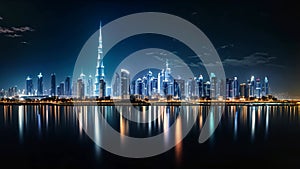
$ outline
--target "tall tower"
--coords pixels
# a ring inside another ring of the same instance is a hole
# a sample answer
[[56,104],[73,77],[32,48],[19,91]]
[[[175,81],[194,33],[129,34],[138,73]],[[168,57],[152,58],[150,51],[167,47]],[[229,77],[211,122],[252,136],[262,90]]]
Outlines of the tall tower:
[[43,95],[43,76],[40,72],[40,74],[38,74],[38,85],[37,83],[38,89],[38,95]]
[[[98,51],[97,64],[95,78],[95,96],[99,96],[99,90],[100,80],[104,81],[104,76],[105,78],[104,71],[103,57],[102,40],[102,35],[101,28],[102,30],[101,22],[100,20],[99,35],[99,40]],[[104,93],[103,91],[102,93]]]
[[51,94],[50,92],[51,96],[55,96],[56,94],[56,77],[55,73],[52,73],[51,76]]

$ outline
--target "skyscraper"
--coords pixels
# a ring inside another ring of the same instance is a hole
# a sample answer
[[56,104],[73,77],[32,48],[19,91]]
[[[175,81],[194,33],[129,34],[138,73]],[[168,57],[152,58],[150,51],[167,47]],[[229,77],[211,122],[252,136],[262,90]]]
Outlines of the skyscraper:
[[256,89],[255,92],[256,90],[255,95],[257,98],[261,98],[261,83],[259,78],[257,78],[256,81]]
[[104,79],[100,79],[99,86],[99,97],[102,98],[106,96],[106,81],[105,83]]
[[65,90],[65,85],[63,81],[62,81],[59,86],[60,86],[60,96],[61,96],[65,95],[65,91],[64,88]]
[[85,94],[89,97],[93,96],[94,91],[93,87],[94,83],[93,85],[93,80],[92,75],[89,75],[87,82],[87,94]]
[[241,83],[240,86],[240,97],[243,98],[248,98],[248,85],[245,83]]
[[114,79],[114,83],[112,87],[114,88],[112,88],[113,94],[114,97],[119,97],[121,95],[120,92],[120,77],[118,73],[115,73]]
[[205,97],[204,92],[204,86],[203,77],[204,76],[200,75],[197,80],[197,84],[199,92],[199,97]]
[[56,77],[55,73],[52,73],[51,76],[51,94],[50,92],[51,96],[55,96],[56,94]]
[[[104,84],[103,82],[105,82],[104,77],[105,79],[104,70],[103,57],[102,40],[102,34],[101,30],[102,30],[101,22],[100,20],[99,35],[99,40],[98,51],[97,64],[95,78],[95,96],[99,96],[102,97],[98,94],[100,94],[100,80],[102,79],[102,85]],[[105,95],[105,88],[103,92],[102,90],[101,93],[104,93],[103,95]]]
[[249,88],[249,97],[254,97],[255,95],[255,80],[254,76],[251,76],[251,78]]
[[239,85],[237,77],[234,77],[233,84],[233,98],[238,98],[239,96]]
[[185,94],[185,81],[182,79],[174,79],[174,97],[178,97],[180,99],[184,98]]
[[124,99],[129,99],[129,95],[130,83],[130,73],[129,71],[125,69],[121,69],[121,97]]
[[82,78],[79,78],[77,81],[77,97],[81,99],[83,99],[85,95],[85,92],[84,94],[85,91],[84,90],[85,86],[84,88],[84,83]]
[[216,98],[216,93],[217,81],[216,77],[214,73],[211,73],[210,76],[210,81],[211,87],[210,85],[211,94],[211,98],[214,99]]
[[264,87],[263,85],[264,96],[268,96],[269,94],[269,81],[267,77],[265,77],[264,80]]
[[135,90],[135,94],[142,96],[143,94],[143,82],[141,78],[138,78],[135,82],[135,87],[136,85]]
[[38,95],[43,95],[43,76],[40,72],[37,77],[38,77],[37,92]]
[[65,80],[65,95],[67,96],[71,96],[71,80],[70,76],[67,76]]
[[33,82],[31,77],[29,75],[26,79],[26,94],[29,95],[33,95],[34,91],[33,90]]

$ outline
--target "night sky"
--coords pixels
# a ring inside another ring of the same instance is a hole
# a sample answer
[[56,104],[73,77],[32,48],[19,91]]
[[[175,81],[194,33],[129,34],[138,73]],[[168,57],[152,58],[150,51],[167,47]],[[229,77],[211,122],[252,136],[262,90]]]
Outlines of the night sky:
[[[225,2],[219,1],[164,1],[164,3],[157,1],[91,1],[86,2],[66,1],[37,1],[4,0],[0,1],[0,56],[1,60],[0,73],[0,88],[6,88],[17,85],[21,89],[25,88],[25,80],[28,75],[34,76],[35,83],[39,72],[43,72],[45,88],[49,88],[50,74],[55,72],[57,76],[57,82],[63,81],[66,76],[72,76],[73,68],[80,50],[89,37],[98,30],[100,19],[103,25],[125,15],[141,12],[163,12],[179,16],[194,24],[207,35],[221,57],[225,71],[227,77],[238,76],[240,82],[246,81],[252,75],[263,78],[265,76],[269,77],[271,92],[276,96],[290,98],[300,98],[299,79],[300,70],[299,65],[300,59],[300,7],[296,3],[292,4],[287,1],[280,2],[267,1],[263,2],[259,1],[229,1]],[[111,56],[116,55],[122,57],[145,47],[161,47],[180,54],[191,68],[201,66],[201,63],[193,61],[190,53],[183,53],[179,44],[166,39],[170,43],[164,43],[157,41],[158,37],[139,36],[124,41],[116,46],[115,51],[109,52]],[[113,63],[112,57],[107,57],[107,63]],[[109,73],[110,69],[105,71]],[[92,74],[96,72],[87,72]]]

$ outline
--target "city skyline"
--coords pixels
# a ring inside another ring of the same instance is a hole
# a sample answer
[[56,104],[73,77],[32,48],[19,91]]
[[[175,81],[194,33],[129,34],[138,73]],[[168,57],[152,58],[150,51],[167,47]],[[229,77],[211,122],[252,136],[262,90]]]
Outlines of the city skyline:
[[[35,4],[44,9],[48,6],[45,13],[38,11],[38,15],[28,6],[16,5],[29,15],[25,17],[18,12],[9,13],[15,6],[8,1],[1,6],[0,21],[1,28],[0,39],[1,48],[0,55],[5,62],[2,66],[0,72],[0,77],[5,80],[1,81],[0,88],[7,89],[15,85],[21,88],[25,88],[24,79],[29,75],[35,78],[38,73],[42,72],[45,84],[49,84],[51,73],[56,72],[58,82],[64,81],[65,76],[71,76],[74,63],[80,49],[88,37],[99,28],[99,22],[101,18],[103,25],[121,16],[137,12],[154,10],[162,12],[171,13],[188,20],[204,31],[217,50],[221,58],[227,77],[238,76],[243,82],[252,75],[262,77],[268,75],[272,84],[272,89],[278,95],[288,98],[299,98],[300,92],[298,88],[299,80],[292,75],[300,73],[295,64],[298,62],[298,46],[299,38],[296,32],[300,25],[293,21],[298,17],[298,13],[290,14],[295,10],[292,5],[274,3],[272,6],[267,3],[246,3],[219,2],[214,6],[206,2],[200,2],[195,5],[183,2],[174,2],[173,7],[168,7],[168,3],[148,2],[144,4],[136,3],[121,3],[98,2],[77,4],[61,3],[61,7],[57,8],[53,5]],[[187,64],[192,68],[202,67],[201,62],[193,59],[193,54],[180,47],[180,43],[161,40],[161,37],[147,38],[145,44],[139,43],[146,37],[135,37],[123,42],[107,55],[109,58],[114,57],[118,60],[138,49],[145,46],[164,47],[169,50],[176,53],[181,57],[186,59]],[[67,6],[71,6],[75,9],[70,11],[68,16],[63,9]],[[113,61],[105,58],[104,63],[114,66]],[[180,11],[173,10],[173,8],[182,6],[185,10]],[[86,76],[94,75],[95,71],[87,71]],[[205,11],[211,11],[211,15],[205,15]],[[108,69],[106,73],[111,75],[113,71]],[[121,9],[116,12],[112,12],[114,8]],[[87,7],[89,11],[84,8],[79,8],[83,5]],[[158,39],[163,44],[156,44]],[[104,9],[98,12],[99,7]],[[74,17],[79,20],[69,19]],[[122,10],[126,6],[126,11]],[[201,73],[207,77],[206,73]],[[33,19],[26,19],[28,17]]]

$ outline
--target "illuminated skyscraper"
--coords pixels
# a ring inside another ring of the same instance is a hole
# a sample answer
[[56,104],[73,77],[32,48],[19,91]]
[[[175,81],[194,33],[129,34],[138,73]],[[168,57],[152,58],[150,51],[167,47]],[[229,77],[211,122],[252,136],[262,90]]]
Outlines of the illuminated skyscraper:
[[238,98],[239,96],[239,85],[237,77],[234,77],[233,82],[233,98]]
[[26,94],[29,95],[33,95],[34,92],[33,87],[33,82],[31,77],[29,75],[26,79]]
[[174,97],[176,97],[180,99],[184,98],[185,96],[185,81],[182,79],[174,79]]
[[51,94],[50,92],[51,96],[55,96],[56,94],[56,76],[53,72],[53,74],[51,74]]
[[263,90],[264,92],[264,96],[268,96],[269,94],[269,81],[267,77],[265,77],[264,80]]
[[210,97],[211,92],[210,94],[211,90],[211,85],[210,81],[208,81],[204,83],[204,90],[205,88],[204,92],[205,90],[205,95],[206,97]]
[[[104,77],[105,79],[104,70],[103,57],[102,40],[102,35],[101,28],[102,30],[101,23],[100,21],[99,36],[99,40],[98,51],[97,64],[95,78],[95,96],[99,96],[101,97],[103,96],[100,96],[100,80],[102,80],[102,85],[104,84],[103,82],[105,82]],[[104,91],[101,91],[102,95],[104,96],[105,94],[105,89],[103,89]]]
[[259,78],[257,78],[256,81],[256,89],[255,92],[256,90],[255,95],[257,98],[261,98],[261,93],[262,95],[261,90],[261,83]]
[[114,84],[112,86],[113,96],[115,97],[119,97],[121,95],[120,92],[120,76],[117,72],[114,77]]
[[99,97],[102,98],[106,96],[106,81],[105,83],[104,79],[100,79],[99,86]]
[[216,77],[214,73],[211,73],[210,76],[210,84],[211,84],[210,88],[211,92],[211,96],[209,96],[213,99],[217,98],[216,97],[216,93],[217,81]]
[[240,97],[243,98],[248,98],[248,85],[245,83],[241,83],[240,86]]
[[84,84],[83,79],[79,78],[77,81],[77,97],[81,99],[84,98],[85,95],[84,90]]
[[146,86],[147,84],[146,88],[147,88],[146,90],[146,94],[144,95],[150,96],[152,95],[151,91],[152,93],[151,87],[151,83],[153,76],[151,71],[149,70],[148,74],[147,75],[147,79]]
[[65,91],[64,91],[66,96],[71,96],[71,79],[69,75],[67,78],[66,76],[65,82],[64,86],[65,84]]
[[255,95],[255,80],[254,76],[251,76],[251,78],[249,88],[249,97],[254,97]]
[[37,83],[38,81],[37,88],[37,94],[39,95],[43,95],[43,75],[40,73],[38,76],[38,80]]
[[121,97],[124,99],[129,99],[129,95],[130,83],[130,75],[129,71],[125,69],[121,69]]
[[85,94],[89,97],[93,96],[94,92],[93,85],[94,87],[92,75],[89,75],[87,82],[87,94]]
[[65,91],[64,88],[65,90],[65,85],[63,81],[62,81],[58,87],[57,94],[60,96],[64,96],[65,95]]
[[205,97],[204,86],[203,77],[204,76],[200,75],[197,80],[197,85],[199,92],[199,97]]
[[135,90],[135,94],[142,96],[143,94],[143,82],[141,78],[138,78],[135,83],[135,87],[136,85]]

